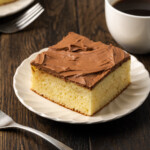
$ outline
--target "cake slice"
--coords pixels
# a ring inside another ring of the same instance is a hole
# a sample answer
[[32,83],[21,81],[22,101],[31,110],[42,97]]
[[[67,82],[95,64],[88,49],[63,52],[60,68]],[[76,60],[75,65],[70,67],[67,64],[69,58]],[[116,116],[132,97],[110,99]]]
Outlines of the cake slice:
[[6,4],[12,2],[17,1],[15,0],[0,0],[0,5]]
[[32,82],[31,89],[40,95],[58,104],[70,109],[88,116],[92,115],[101,109],[121,93],[130,83],[130,55],[121,49],[116,47],[112,45],[107,45],[100,42],[94,42],[85,37],[75,33],[71,32],[59,42],[55,45],[51,46],[47,51],[41,53],[31,62],[32,74]]

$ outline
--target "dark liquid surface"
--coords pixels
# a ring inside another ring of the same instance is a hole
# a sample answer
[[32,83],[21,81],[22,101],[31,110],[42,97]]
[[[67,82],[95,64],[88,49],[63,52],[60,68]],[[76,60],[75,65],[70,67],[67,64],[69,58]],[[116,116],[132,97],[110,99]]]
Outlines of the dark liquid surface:
[[117,2],[113,5],[116,9],[117,9],[128,14],[140,16],[150,16],[150,0],[121,0]]

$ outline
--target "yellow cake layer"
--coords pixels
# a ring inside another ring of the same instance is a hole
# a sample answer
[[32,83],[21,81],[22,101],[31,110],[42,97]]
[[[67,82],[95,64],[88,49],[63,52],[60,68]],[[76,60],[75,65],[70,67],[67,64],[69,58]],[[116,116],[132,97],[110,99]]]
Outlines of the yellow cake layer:
[[0,5],[8,3],[15,1],[17,0],[0,0]]
[[112,100],[118,95],[129,85],[130,81],[130,60],[128,60],[128,61],[124,63],[118,68],[114,71],[112,72],[95,86],[92,90],[82,87],[76,84],[56,77],[38,69],[34,66],[32,66],[32,84],[31,89],[40,95],[41,95],[54,102],[64,106],[65,107],[89,116],[94,114],[96,112],[102,108]]

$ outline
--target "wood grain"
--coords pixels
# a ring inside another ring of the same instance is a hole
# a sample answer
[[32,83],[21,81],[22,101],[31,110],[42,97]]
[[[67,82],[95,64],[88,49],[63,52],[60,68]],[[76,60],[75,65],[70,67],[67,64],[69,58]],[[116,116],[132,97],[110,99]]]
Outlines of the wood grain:
[[106,26],[104,10],[104,1],[102,0],[83,0],[81,1],[77,1],[78,13],[79,19],[80,33],[84,35],[89,37],[91,39],[95,41],[99,41],[99,40],[105,43],[111,43],[115,45],[117,45],[116,44],[109,33],[107,28]]
[[[12,85],[13,83],[13,76],[17,67],[22,61],[33,53],[43,48],[54,44],[60,40],[69,32],[72,31],[82,34],[96,41],[100,40],[105,43],[111,43],[120,47],[113,39],[108,31],[105,20],[104,7],[104,1],[102,0],[50,0],[38,0],[45,9],[45,12],[33,23],[23,31],[13,34],[0,34],[0,109],[10,115],[17,122],[24,125],[32,127],[52,136],[73,148],[75,150],[149,150],[150,128],[150,95],[141,107],[131,114],[121,119],[103,124],[89,125],[73,125],[60,123],[42,118],[27,110],[18,100],[14,93]],[[57,150],[52,145],[38,137],[22,130],[5,130],[0,132],[0,150]],[[145,67],[150,71],[150,54],[145,55],[136,55],[137,58],[144,63]],[[1,23],[7,21],[4,19],[0,19]]]

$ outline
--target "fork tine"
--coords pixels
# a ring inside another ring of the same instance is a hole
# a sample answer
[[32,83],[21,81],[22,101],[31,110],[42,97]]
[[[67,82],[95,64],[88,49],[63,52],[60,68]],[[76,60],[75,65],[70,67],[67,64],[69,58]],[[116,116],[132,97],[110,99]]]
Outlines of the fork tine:
[[13,33],[23,29],[35,20],[44,10],[44,8],[38,3],[35,5],[24,13],[24,14],[17,18],[11,21],[4,24],[0,25],[0,32],[9,33]]
[[16,23],[17,26],[21,26],[22,25],[31,19],[32,19],[32,17],[36,15],[36,14],[44,8],[40,7],[35,10],[34,11],[34,12],[27,15],[23,18],[17,22]]
[[2,28],[7,26],[11,26],[15,24],[15,23],[23,18],[29,14],[33,12],[31,11],[33,11],[39,7],[39,6],[43,7],[38,3],[36,4],[28,10],[23,14],[17,18],[7,23],[5,23],[1,25],[0,26]]
[[37,18],[44,10],[42,7],[42,11],[41,9],[36,15],[31,18],[32,19],[26,22],[26,23],[19,27],[20,30],[26,27],[27,26]]
[[38,3],[33,6],[28,10],[21,16],[17,19],[19,20],[23,17],[25,17],[25,16],[33,11],[39,7],[39,6],[42,7],[40,4],[41,3]]
[[35,5],[37,6],[35,7],[30,11],[29,12],[24,14],[18,18],[16,22],[18,23],[16,24],[18,24],[27,19],[28,19],[28,17],[36,12],[36,11],[41,9],[42,7],[40,4],[39,5]]

